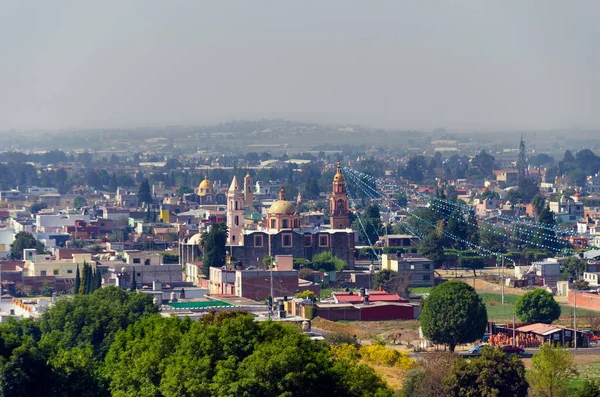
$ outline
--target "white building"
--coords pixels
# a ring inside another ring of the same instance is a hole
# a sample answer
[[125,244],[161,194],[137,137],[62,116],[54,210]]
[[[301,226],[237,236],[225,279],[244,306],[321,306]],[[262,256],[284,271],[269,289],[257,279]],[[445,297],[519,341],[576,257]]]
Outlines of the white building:
[[55,233],[61,230],[65,226],[69,226],[74,225],[76,221],[80,220],[89,223],[90,221],[90,214],[83,214],[77,213],[75,214],[68,214],[36,215],[36,222],[37,232],[48,233]]
[[40,187],[32,186],[27,189],[28,194],[40,195],[47,194],[58,194],[58,189],[51,187]]

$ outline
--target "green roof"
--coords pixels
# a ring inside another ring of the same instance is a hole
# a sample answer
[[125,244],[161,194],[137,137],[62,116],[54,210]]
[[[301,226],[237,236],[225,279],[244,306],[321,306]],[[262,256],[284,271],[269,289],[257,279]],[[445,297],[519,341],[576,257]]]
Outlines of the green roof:
[[220,301],[200,301],[198,302],[181,302],[167,303],[168,306],[179,309],[200,309],[208,307],[221,306],[234,306],[226,302]]

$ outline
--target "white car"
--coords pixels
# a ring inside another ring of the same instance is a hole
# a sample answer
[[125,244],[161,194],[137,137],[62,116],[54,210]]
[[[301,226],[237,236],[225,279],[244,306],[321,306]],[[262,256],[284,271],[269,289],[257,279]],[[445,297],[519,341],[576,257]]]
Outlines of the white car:
[[481,348],[488,345],[487,343],[484,343],[474,346],[468,350],[468,353],[471,354],[477,355],[481,354]]

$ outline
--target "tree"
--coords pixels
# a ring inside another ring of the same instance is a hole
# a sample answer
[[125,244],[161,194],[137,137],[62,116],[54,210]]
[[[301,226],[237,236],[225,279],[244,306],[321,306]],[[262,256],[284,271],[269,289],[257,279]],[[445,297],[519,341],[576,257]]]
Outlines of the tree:
[[116,192],[116,191],[118,187],[118,182],[117,178],[116,173],[113,172],[110,178],[108,187],[110,192]]
[[134,269],[132,276],[130,287],[130,292],[134,292],[137,290],[136,273]]
[[316,302],[317,298],[317,297],[313,292],[309,290],[305,290],[305,291],[300,292],[295,295],[295,298],[304,299],[308,299],[312,301],[312,302]]
[[584,379],[582,387],[575,393],[575,397],[600,397],[600,383],[598,380],[590,379]]
[[540,347],[540,351],[532,356],[532,362],[533,368],[530,374],[530,380],[532,391],[534,396],[547,397],[569,396],[567,389],[569,378],[577,374],[572,355],[569,351],[561,347],[545,344]]
[[204,243],[204,254],[202,272],[208,278],[210,274],[210,267],[221,267],[225,265],[226,249],[226,244],[228,233],[227,226],[223,223],[219,223],[212,225],[210,231],[203,235]]
[[407,193],[402,192],[398,194],[397,194],[395,198],[396,202],[399,207],[406,207],[408,203],[408,198],[406,194]]
[[16,234],[15,239],[11,245],[10,244],[12,254],[13,254],[15,259],[19,260],[23,259],[23,250],[28,249],[36,249],[36,254],[42,254],[45,250],[45,246],[39,241],[30,233],[22,231]]
[[461,281],[447,281],[432,289],[429,297],[425,300],[420,317],[420,323],[424,336],[435,343],[448,344],[450,351],[454,351],[456,345],[475,341],[482,337],[487,323],[487,313],[483,302],[472,287]]
[[484,347],[481,356],[466,360],[456,360],[449,374],[444,380],[446,387],[446,395],[459,397],[466,396],[505,396],[526,397],[528,393],[528,383],[525,376],[525,368],[522,360],[514,355],[508,355],[498,348]]
[[81,285],[81,281],[79,264],[77,264],[76,269],[76,274],[73,292],[75,294],[79,294],[79,292]]
[[35,214],[39,213],[40,210],[45,209],[49,206],[46,203],[42,202],[40,203],[36,203],[31,206],[30,210],[32,214]]
[[537,194],[532,198],[531,202],[533,209],[533,211],[537,219],[541,213],[546,206],[546,201],[545,197],[539,194]]
[[193,189],[188,186],[184,185],[182,186],[180,186],[177,190],[177,195],[181,197],[185,194],[193,193],[194,191]]
[[436,267],[439,267],[444,261],[446,259],[444,254],[445,242],[445,237],[434,230],[421,240],[418,250],[420,254],[433,261]]
[[40,295],[45,296],[50,296],[54,293],[55,287],[54,282],[53,282],[49,280],[44,280],[42,284],[42,286],[40,290]]
[[563,261],[561,265],[561,270],[566,273],[568,273],[572,278],[579,279],[587,269],[587,263],[585,260],[581,259],[576,256],[570,256]]
[[560,305],[554,299],[552,294],[543,289],[535,289],[537,290],[527,292],[516,301],[515,306],[515,313],[522,322],[532,323],[540,322],[549,324],[558,319],[561,313]]
[[87,206],[87,201],[83,196],[79,195],[75,197],[75,198],[73,201],[73,207],[76,208],[81,208]]
[[150,187],[149,182],[147,178],[144,178],[144,179],[140,185],[138,192],[138,199],[140,203],[151,204],[153,201]]
[[417,361],[413,369],[407,372],[404,378],[402,390],[406,397],[419,397],[442,396],[446,395],[444,379],[449,374],[457,359],[459,359],[457,354],[450,352],[430,352]]
[[313,256],[311,262],[311,267],[316,270],[329,271],[341,271],[345,269],[347,265],[345,261],[335,256],[329,251],[326,251],[319,254]]
[[411,279],[411,275],[408,273],[402,273],[391,270],[385,269],[375,274],[373,281],[373,289],[382,289],[389,293],[395,293],[404,298],[407,298],[411,295],[408,289]]

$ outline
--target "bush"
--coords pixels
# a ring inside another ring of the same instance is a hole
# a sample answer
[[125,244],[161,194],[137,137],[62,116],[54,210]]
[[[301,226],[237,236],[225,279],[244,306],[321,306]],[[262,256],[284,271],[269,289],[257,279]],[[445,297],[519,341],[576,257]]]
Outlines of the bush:
[[367,362],[382,365],[400,368],[406,370],[410,369],[415,362],[407,356],[409,355],[396,350],[392,350],[380,345],[369,345],[367,346],[362,346],[358,351],[362,359]]

